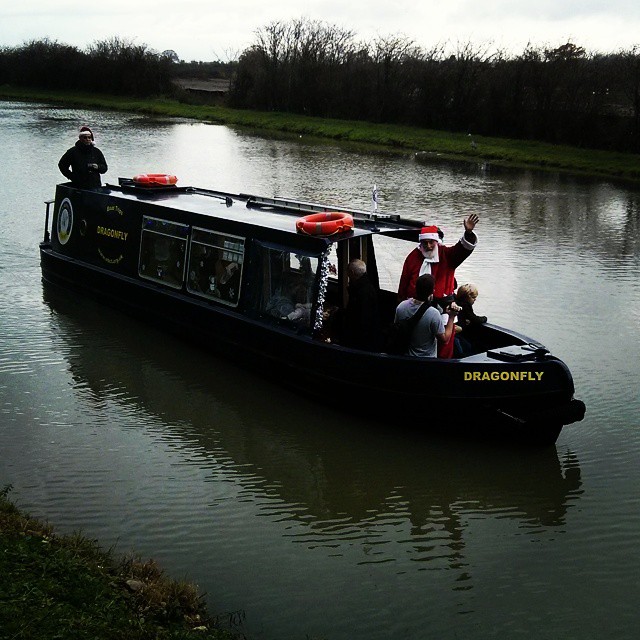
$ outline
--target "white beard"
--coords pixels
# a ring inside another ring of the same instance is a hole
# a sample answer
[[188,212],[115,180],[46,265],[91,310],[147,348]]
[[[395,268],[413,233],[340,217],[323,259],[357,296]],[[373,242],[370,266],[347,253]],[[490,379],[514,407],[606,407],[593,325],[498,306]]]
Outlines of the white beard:
[[424,249],[420,244],[419,249],[424,257],[424,259],[419,272],[419,276],[426,274],[431,274],[431,264],[439,262],[438,245],[436,245],[432,251],[428,251]]

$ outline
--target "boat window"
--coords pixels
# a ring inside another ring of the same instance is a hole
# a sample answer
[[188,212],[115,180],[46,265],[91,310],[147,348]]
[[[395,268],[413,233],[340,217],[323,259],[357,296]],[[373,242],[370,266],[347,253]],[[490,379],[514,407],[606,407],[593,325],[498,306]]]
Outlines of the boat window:
[[263,245],[259,247],[262,277],[260,301],[260,312],[263,317],[276,319],[304,328],[312,326],[311,317],[312,310],[315,300],[315,284],[319,261],[319,256],[309,256],[285,250],[271,248]]
[[189,233],[189,225],[143,216],[139,265],[139,276],[156,281],[174,288],[181,288],[184,280],[184,270],[187,238]]
[[192,231],[189,262],[187,288],[190,292],[234,306],[238,304],[244,259],[244,239],[194,227]]

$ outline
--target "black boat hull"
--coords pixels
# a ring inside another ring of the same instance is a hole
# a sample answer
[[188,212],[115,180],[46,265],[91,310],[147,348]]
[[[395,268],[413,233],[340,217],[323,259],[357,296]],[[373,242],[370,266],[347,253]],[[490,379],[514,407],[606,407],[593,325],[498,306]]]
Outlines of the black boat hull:
[[[462,360],[421,359],[366,352],[326,343],[292,331],[290,327],[269,325],[225,307],[212,305],[207,302],[138,278],[122,275],[58,253],[48,241],[40,245],[42,272],[44,282],[81,291],[101,301],[155,323],[301,392],[321,403],[369,415],[388,424],[420,432],[447,432],[482,438],[495,437],[546,445],[554,443],[564,425],[581,420],[584,414],[584,404],[573,398],[574,389],[571,374],[564,363],[553,357],[516,361],[506,361],[483,356]],[[493,331],[507,333],[511,337],[519,335],[494,326]],[[520,342],[525,345],[528,339],[522,335]]]

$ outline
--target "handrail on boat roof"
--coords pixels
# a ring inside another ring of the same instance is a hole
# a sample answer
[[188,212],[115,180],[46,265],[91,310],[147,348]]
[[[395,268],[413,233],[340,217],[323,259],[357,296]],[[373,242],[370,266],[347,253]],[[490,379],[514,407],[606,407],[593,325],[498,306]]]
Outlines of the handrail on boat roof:
[[372,212],[333,205],[327,205],[312,203],[286,198],[273,198],[244,194],[237,195],[225,194],[231,197],[245,201],[247,207],[256,209],[267,208],[277,209],[282,212],[298,215],[306,215],[316,213],[332,212],[345,213],[352,215],[355,220],[376,225],[376,223],[386,224],[392,227],[396,225],[405,231],[421,229],[422,223],[417,221],[404,219],[398,214]]
[[236,196],[226,194],[233,198],[244,200],[248,208],[276,208],[282,211],[298,215],[303,214],[330,212],[348,213],[358,220],[369,222],[384,222],[418,228],[422,226],[420,222],[404,219],[399,214],[360,210],[336,205],[328,205],[313,203],[286,198],[273,198],[240,193]]
[[253,206],[257,208],[263,207],[276,207],[297,213],[304,213],[309,212],[313,213],[332,212],[348,213],[355,217],[368,220],[382,220],[399,222],[401,217],[397,214],[392,214],[375,212],[371,212],[333,205],[327,205],[312,203],[286,198],[273,198],[244,194],[240,194],[241,199],[246,199],[248,207]]
[[[164,186],[152,187],[154,191],[170,191],[195,194],[224,200],[228,208],[235,201],[245,202],[247,208],[273,208],[285,213],[304,215],[315,213],[332,212],[348,213],[358,220],[369,222],[384,222],[412,228],[419,228],[423,225],[417,221],[404,219],[399,214],[360,210],[341,206],[312,203],[289,198],[279,197],[274,198],[242,193],[236,194],[198,187],[178,187],[174,185],[168,187]],[[148,192],[150,187],[136,185],[131,178],[118,178],[119,186],[134,189],[143,189]]]

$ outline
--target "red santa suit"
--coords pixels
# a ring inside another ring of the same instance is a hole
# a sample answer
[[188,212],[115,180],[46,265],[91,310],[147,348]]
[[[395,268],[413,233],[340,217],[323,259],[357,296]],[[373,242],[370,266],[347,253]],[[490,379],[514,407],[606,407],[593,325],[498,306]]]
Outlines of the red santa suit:
[[[455,285],[455,270],[472,252],[477,245],[477,238],[473,232],[468,232],[474,240],[463,235],[455,245],[449,246],[437,245],[437,254],[433,257],[426,258],[419,246],[412,250],[405,259],[398,289],[398,300],[402,301],[415,295],[416,282],[419,276],[429,272],[434,278],[434,298],[439,299],[454,293]],[[454,332],[446,345],[439,345],[438,357],[449,358],[453,357],[454,337]],[[438,239],[437,227],[433,226],[423,227],[419,236],[419,240],[428,239]]]

